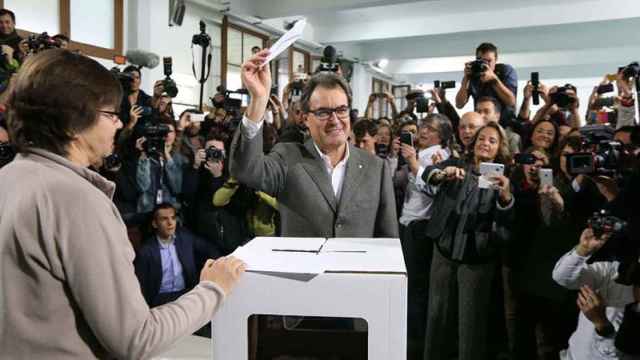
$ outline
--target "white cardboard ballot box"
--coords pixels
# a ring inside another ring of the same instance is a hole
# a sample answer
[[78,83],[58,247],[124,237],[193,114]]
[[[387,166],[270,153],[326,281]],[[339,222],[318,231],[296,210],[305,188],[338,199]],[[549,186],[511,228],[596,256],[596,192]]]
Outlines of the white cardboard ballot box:
[[334,239],[314,238],[274,238],[258,237],[231,254],[247,262],[247,271],[212,320],[213,359],[248,360],[248,318],[255,314],[357,318],[367,321],[367,352],[369,360],[402,360],[406,358],[407,276],[399,239],[338,238]]

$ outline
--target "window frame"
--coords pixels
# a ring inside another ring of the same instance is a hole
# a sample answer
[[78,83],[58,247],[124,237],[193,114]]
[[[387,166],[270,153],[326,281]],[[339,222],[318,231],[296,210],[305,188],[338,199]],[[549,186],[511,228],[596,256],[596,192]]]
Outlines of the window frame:
[[[70,38],[69,49],[74,50],[78,50],[86,55],[110,60],[115,56],[123,53],[124,43],[124,0],[113,0],[114,4],[114,48],[107,48],[85,43],[73,41],[70,35],[71,29],[71,13],[70,4],[71,0],[58,0],[60,12],[58,17],[60,33]],[[35,33],[25,29],[16,28],[19,35],[24,38]],[[0,0],[0,8],[4,8],[4,0]],[[18,20],[20,15],[16,14]],[[56,34],[48,34],[52,36]]]
[[[220,58],[221,64],[221,85],[226,88],[227,84],[228,47],[228,32],[230,28],[237,31],[241,32],[241,39],[243,45],[244,42],[244,33],[262,39],[262,48],[265,48],[268,40],[269,36],[244,27],[234,23],[230,23],[227,16],[225,15],[222,22],[221,37],[221,54]],[[233,66],[239,66],[236,64],[230,64]],[[242,45],[242,49],[245,49]]]

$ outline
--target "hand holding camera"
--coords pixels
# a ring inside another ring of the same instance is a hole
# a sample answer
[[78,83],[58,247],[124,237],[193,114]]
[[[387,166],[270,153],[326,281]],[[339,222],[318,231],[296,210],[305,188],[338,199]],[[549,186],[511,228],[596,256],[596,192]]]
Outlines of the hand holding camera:
[[584,230],[581,235],[579,244],[576,248],[576,253],[581,256],[585,257],[590,256],[602,247],[607,241],[610,238],[611,234],[610,232],[605,232],[599,235],[601,236],[596,236],[593,229],[590,227]]
[[139,151],[140,151],[141,158],[146,158],[147,156],[145,149],[145,145],[146,139],[145,137],[141,137],[137,139],[135,143],[135,148]]
[[144,110],[143,107],[136,105],[132,105],[129,112],[130,120],[127,124],[127,128],[132,129],[137,123],[140,118],[143,114]]
[[206,153],[205,149],[200,149],[196,151],[194,155],[194,159],[193,168],[197,170],[198,169],[199,169],[206,160]]
[[544,199],[548,199],[555,206],[560,209],[564,209],[564,201],[559,191],[555,186],[547,184],[543,184],[545,185],[540,186],[538,193]]

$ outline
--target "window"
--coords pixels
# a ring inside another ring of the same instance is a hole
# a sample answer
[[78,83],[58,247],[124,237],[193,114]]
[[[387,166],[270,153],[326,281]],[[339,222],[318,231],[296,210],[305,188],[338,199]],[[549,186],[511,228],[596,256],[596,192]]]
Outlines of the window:
[[[391,117],[392,115],[390,109],[390,107],[385,99],[379,96],[373,104],[373,119],[378,119],[381,117]],[[382,93],[390,91],[390,83],[374,78],[372,80],[372,93]]]
[[241,69],[242,63],[252,56],[251,48],[255,47],[264,48],[266,42],[267,36],[241,27],[234,24],[229,24],[226,16],[223,20],[222,48],[223,54],[221,58],[222,64],[222,81],[225,87],[230,90],[235,90],[242,87],[241,76]]
[[410,90],[410,85],[400,85],[396,86],[392,86],[392,92],[394,96],[396,102],[396,106],[398,110],[398,111],[402,111],[406,108],[407,104],[406,96],[409,92],[411,89]]
[[32,33],[39,33],[46,32],[51,36],[60,33],[66,35],[71,39],[70,48],[79,50],[86,55],[107,59],[112,59],[114,55],[123,53],[123,0],[94,0],[90,1],[80,0],[0,0],[0,7],[9,9],[16,14],[16,26],[21,36],[25,37]]

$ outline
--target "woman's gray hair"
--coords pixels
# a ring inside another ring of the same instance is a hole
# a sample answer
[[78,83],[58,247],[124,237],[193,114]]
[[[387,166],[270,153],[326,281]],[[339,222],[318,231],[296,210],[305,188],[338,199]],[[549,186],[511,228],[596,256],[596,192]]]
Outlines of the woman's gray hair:
[[421,127],[429,125],[434,127],[438,130],[441,141],[440,145],[444,148],[448,148],[455,145],[455,136],[452,124],[448,117],[442,114],[436,113],[431,113],[421,120],[419,126]]

